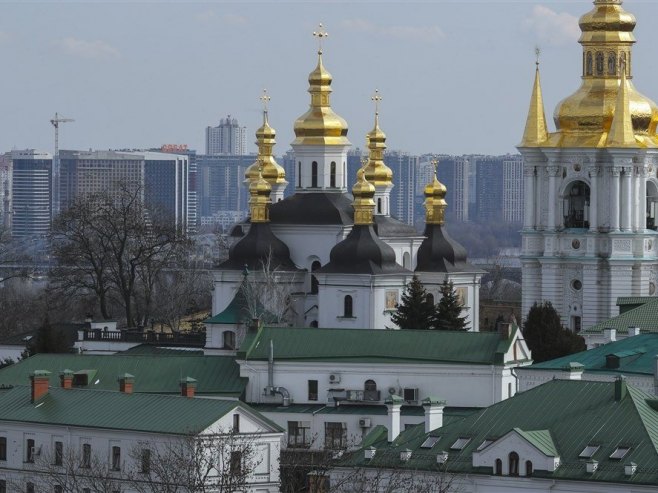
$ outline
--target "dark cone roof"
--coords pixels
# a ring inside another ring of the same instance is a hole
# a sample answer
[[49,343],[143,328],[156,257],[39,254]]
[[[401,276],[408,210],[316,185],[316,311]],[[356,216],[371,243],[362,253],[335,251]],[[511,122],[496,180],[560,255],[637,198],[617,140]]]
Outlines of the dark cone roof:
[[356,225],[345,239],[333,247],[330,253],[330,262],[317,272],[326,273],[382,274],[408,273],[409,271],[397,264],[394,250],[376,236],[372,225]]
[[249,270],[261,270],[271,252],[271,261],[270,268],[274,269],[279,268],[285,270],[298,270],[290,258],[290,252],[288,246],[271,232],[270,223],[252,223],[247,235],[232,245],[229,251],[229,259],[219,265],[219,269],[240,270],[247,266]]
[[422,243],[417,254],[417,263],[416,272],[442,272],[446,273],[455,272],[464,272],[479,271],[476,267],[467,262],[467,253],[464,247],[450,237],[443,225],[433,224],[426,225],[424,234],[426,238]]

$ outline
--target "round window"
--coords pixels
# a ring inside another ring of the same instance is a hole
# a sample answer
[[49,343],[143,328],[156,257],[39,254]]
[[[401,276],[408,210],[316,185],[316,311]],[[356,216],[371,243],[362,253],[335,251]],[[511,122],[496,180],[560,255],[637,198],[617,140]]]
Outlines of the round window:
[[580,247],[580,241],[578,239],[574,239],[572,242],[572,248],[576,250],[578,250]]
[[580,280],[576,279],[571,282],[571,286],[574,290],[578,291],[581,290],[582,286],[582,282]]
[[651,296],[655,295],[656,287],[655,283],[654,282],[650,282],[649,285],[649,295]]

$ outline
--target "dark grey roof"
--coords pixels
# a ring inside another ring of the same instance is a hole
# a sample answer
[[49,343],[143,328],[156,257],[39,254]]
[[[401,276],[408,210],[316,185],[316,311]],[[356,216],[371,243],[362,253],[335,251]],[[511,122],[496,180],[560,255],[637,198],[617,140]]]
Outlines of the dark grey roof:
[[271,254],[271,261],[270,268],[274,269],[293,270],[298,270],[290,258],[290,252],[288,247],[285,243],[275,236],[270,227],[270,223],[252,223],[246,236],[245,236],[232,245],[229,251],[229,258],[218,266],[219,269],[234,270],[242,270],[246,267],[251,270],[260,270],[265,262]]
[[461,272],[479,272],[479,269],[467,262],[467,253],[464,247],[450,237],[443,225],[427,224],[424,233],[426,238],[422,243],[417,254],[417,263],[416,272],[440,272],[444,273]]
[[270,219],[272,223],[291,224],[326,225],[330,224],[345,225],[351,225],[353,221],[352,195],[341,192],[315,192],[313,193],[297,193],[270,206]]
[[379,237],[389,238],[390,237],[417,237],[421,236],[414,227],[393,217],[381,215],[375,215],[375,222],[374,227],[375,231]]
[[333,247],[330,253],[330,262],[317,272],[324,273],[384,274],[401,274],[411,272],[397,264],[394,250],[377,236],[372,225],[355,225],[347,237]]

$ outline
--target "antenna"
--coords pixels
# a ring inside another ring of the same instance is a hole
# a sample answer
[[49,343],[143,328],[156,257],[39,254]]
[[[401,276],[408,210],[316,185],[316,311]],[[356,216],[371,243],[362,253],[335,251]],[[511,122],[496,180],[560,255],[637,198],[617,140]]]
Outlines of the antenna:
[[52,174],[52,183],[51,187],[52,191],[51,204],[51,218],[54,218],[58,215],[60,207],[60,171],[59,148],[59,124],[64,123],[74,122],[74,119],[61,117],[56,111],[54,118],[49,121],[53,126],[55,130],[55,147],[53,159]]

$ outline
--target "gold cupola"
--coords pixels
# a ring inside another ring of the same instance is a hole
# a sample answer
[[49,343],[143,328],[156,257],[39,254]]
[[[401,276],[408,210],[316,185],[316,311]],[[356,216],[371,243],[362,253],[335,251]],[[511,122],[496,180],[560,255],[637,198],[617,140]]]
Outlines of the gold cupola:
[[432,164],[434,166],[433,179],[431,183],[427,184],[424,190],[425,200],[426,218],[425,220],[426,224],[432,224],[443,225],[445,220],[445,210],[447,206],[447,203],[445,199],[447,192],[447,188],[437,179],[437,169],[438,161],[434,160],[433,159]]
[[[318,62],[316,67],[309,75],[309,92],[311,96],[310,109],[297,119],[294,125],[295,139],[292,145],[351,145],[347,138],[348,128],[347,122],[332,110],[330,103],[332,76],[324,67],[322,57],[322,48],[318,49]],[[320,31],[313,33],[321,41],[327,34],[320,24]]]
[[375,118],[374,127],[367,135],[366,139],[369,152],[369,160],[365,168],[365,179],[375,186],[392,186],[393,174],[392,170],[384,163],[384,152],[386,148],[386,136],[379,126],[378,111],[379,102],[382,99],[377,89],[372,99],[375,103]]
[[[264,105],[263,112],[263,124],[256,132],[256,144],[258,148],[258,154],[257,161],[247,168],[244,178],[250,182],[257,180],[260,174],[272,186],[279,184],[287,184],[284,168],[279,165],[274,158],[273,153],[273,148],[276,142],[276,131],[269,125],[267,104],[271,98],[264,89],[261,99]],[[262,166],[262,172],[258,171]]]
[[251,181],[249,185],[249,202],[251,223],[264,223],[269,222],[269,205],[271,202],[270,196],[272,188],[268,181],[263,178],[262,171],[262,167],[261,163],[257,163],[258,165],[257,172],[258,174],[256,179]]
[[658,147],[656,128],[658,124],[658,108],[654,102],[637,91],[632,84],[632,45],[636,42],[633,33],[636,23],[633,15],[622,9],[622,0],[595,0],[593,9],[581,17],[579,24],[582,32],[579,42],[583,46],[582,69],[582,85],[576,92],[559,103],[553,115],[558,132],[551,136],[549,145],[559,147],[614,147],[607,138],[611,128],[620,89],[623,70],[627,79],[627,100],[637,147]]
[[374,198],[375,192],[375,187],[372,183],[368,182],[365,176],[365,161],[363,166],[357,172],[357,180],[352,189],[354,214],[354,225],[369,225],[373,224],[373,219],[375,204]]

